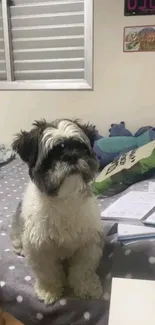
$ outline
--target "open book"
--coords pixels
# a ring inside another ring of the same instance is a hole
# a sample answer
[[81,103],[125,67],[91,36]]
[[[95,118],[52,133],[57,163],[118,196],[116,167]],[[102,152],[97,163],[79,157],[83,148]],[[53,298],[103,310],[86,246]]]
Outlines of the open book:
[[121,197],[101,213],[101,216],[103,220],[109,220],[116,222],[126,222],[129,224],[137,224],[141,225],[145,224],[154,225],[155,227],[155,212],[154,214],[155,206],[155,193],[153,192],[152,192],[131,191]]

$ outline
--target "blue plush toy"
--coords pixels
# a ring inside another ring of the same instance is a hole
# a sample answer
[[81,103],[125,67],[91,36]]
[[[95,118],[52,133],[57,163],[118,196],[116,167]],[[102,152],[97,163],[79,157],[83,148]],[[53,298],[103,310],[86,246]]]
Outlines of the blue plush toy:
[[109,133],[110,133],[109,137],[124,136],[133,136],[133,135],[129,130],[125,128],[125,122],[121,121],[123,122],[120,122],[120,124],[111,124],[111,128],[109,129]]
[[101,137],[95,141],[94,146],[93,148],[100,162],[101,167],[104,167],[117,157],[123,152],[127,152],[134,149],[144,145],[145,144],[153,140],[155,140],[155,128],[149,126],[140,128],[134,135],[127,129],[125,127],[125,122],[121,122],[120,124],[111,124],[111,128],[109,130],[110,134],[108,138]]

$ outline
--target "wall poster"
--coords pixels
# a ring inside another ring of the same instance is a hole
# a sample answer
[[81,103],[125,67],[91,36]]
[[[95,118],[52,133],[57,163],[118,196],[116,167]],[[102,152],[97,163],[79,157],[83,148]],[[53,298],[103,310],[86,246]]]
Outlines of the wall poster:
[[155,25],[151,25],[147,26],[143,25],[145,26],[129,26],[124,28],[124,33],[123,48],[124,52],[142,52],[155,51]]

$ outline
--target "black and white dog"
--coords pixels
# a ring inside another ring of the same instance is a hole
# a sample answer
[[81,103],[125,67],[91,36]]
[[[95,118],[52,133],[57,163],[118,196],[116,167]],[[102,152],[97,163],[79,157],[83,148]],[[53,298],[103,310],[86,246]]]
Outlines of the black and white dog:
[[[35,122],[30,132],[21,131],[13,143],[13,148],[20,156],[23,161],[27,163],[29,170],[30,180],[28,185],[20,208],[14,216],[12,230],[12,242],[16,253],[24,253],[33,269],[36,276],[36,280],[35,289],[38,297],[46,303],[52,303],[62,295],[65,285],[69,285],[74,291],[76,295],[82,298],[92,297],[93,298],[100,298],[102,295],[102,287],[99,279],[96,273],[96,269],[100,260],[102,252],[103,230],[100,219],[100,214],[96,200],[91,191],[90,182],[93,178],[98,168],[98,164],[92,148],[93,143],[96,133],[95,127],[89,125],[83,125],[78,122],[67,119],[63,119],[48,123],[44,120]],[[63,267],[63,261],[68,260],[68,271],[66,276]]]

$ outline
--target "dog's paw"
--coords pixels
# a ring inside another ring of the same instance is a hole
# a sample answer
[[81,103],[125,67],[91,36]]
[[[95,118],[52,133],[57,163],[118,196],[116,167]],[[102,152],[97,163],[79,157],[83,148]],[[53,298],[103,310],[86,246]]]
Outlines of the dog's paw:
[[14,253],[16,254],[24,257],[25,256],[21,240],[17,239],[13,239],[15,240],[12,240],[12,244]]
[[102,299],[103,295],[103,290],[99,277],[95,274],[90,277],[87,278],[82,281],[74,283],[74,285],[72,285],[72,287],[76,296],[81,298],[88,299],[88,298],[95,299]]
[[15,254],[20,256],[25,257],[25,255],[24,251],[22,247],[17,248],[13,247],[13,250]]
[[59,287],[56,287],[49,285],[47,290],[47,283],[45,289],[42,284],[41,287],[37,282],[35,285],[35,291],[37,296],[40,300],[44,301],[45,304],[51,304],[58,300],[62,295],[63,291],[63,288]]

